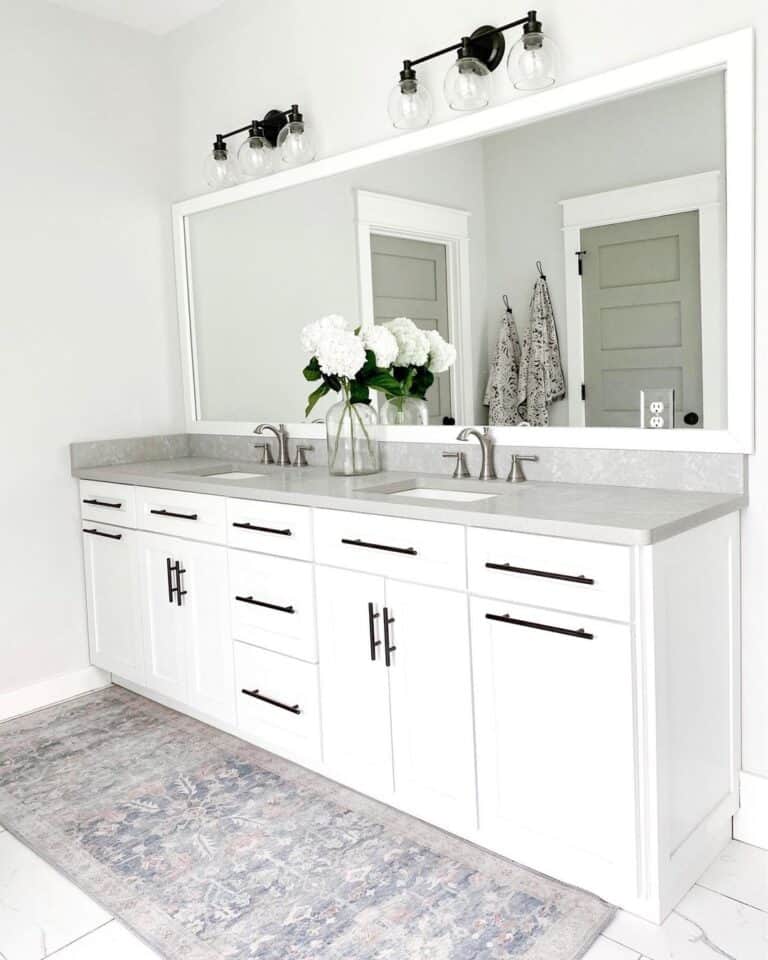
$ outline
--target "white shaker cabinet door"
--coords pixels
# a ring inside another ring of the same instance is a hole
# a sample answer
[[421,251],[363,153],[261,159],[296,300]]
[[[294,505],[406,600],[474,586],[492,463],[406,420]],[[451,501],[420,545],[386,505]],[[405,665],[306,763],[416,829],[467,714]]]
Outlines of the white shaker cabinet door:
[[388,678],[384,660],[382,619],[384,604],[384,580],[379,576],[317,566],[316,571],[323,755],[328,775],[356,789],[377,795],[390,794],[392,789],[392,753]]
[[140,541],[140,568],[144,618],[146,683],[151,690],[179,701],[209,716],[232,723],[235,717],[232,642],[229,626],[226,548],[218,546],[144,532]]
[[235,723],[235,697],[233,651],[230,623],[226,548],[198,542],[180,542],[175,554],[182,564],[179,579],[182,605],[177,610],[186,645],[187,695],[189,705],[202,713],[228,723]]
[[634,699],[631,627],[583,617],[471,598],[472,655],[475,692],[480,833],[483,842],[507,856],[565,880],[594,889],[629,889],[635,875],[635,786]]
[[395,796],[397,805],[415,815],[452,830],[469,831],[477,827],[477,814],[468,599],[464,593],[387,580],[386,587],[387,634],[394,650],[390,655],[389,679],[392,714]]
[[181,550],[189,544],[176,538],[142,532],[139,536],[139,566],[144,634],[145,684],[150,690],[183,703],[187,701],[186,643],[180,622],[181,618],[175,586],[176,579],[175,564],[181,560]]
[[144,677],[136,534],[133,530],[85,520],[82,524],[89,634],[90,660],[95,665],[133,682],[143,683]]

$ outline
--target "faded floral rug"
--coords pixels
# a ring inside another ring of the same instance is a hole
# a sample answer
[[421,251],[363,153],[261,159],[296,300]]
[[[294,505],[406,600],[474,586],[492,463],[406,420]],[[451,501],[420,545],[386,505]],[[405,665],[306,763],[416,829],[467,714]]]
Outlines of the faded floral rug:
[[199,960],[221,958],[280,960],[487,960],[524,957],[528,960],[574,960],[582,954],[613,915],[613,908],[597,898],[520,867],[221,732],[116,686],[0,725],[0,822],[166,957]]

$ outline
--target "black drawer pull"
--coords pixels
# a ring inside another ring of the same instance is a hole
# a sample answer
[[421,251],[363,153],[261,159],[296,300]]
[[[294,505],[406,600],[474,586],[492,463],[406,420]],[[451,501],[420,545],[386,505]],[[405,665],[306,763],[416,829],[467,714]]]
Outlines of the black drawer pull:
[[115,540],[119,540],[122,539],[122,534],[112,534],[100,531],[95,528],[83,528],[83,532],[89,534]]
[[232,527],[253,531],[267,533],[286,536],[292,536],[292,531],[289,529],[278,529],[255,525],[245,522],[233,522]]
[[341,544],[350,545],[374,549],[401,554],[416,556],[417,550],[411,547],[405,548],[379,544],[371,542],[367,542],[360,539],[349,539],[341,538]]
[[286,606],[282,606],[267,602],[254,599],[252,596],[240,596],[238,595],[234,597],[237,601],[251,605],[255,605],[290,614],[295,614],[295,609],[292,605]]
[[565,628],[514,618],[508,615],[501,615],[486,613],[485,618],[489,620],[496,621],[518,626],[586,639],[594,639],[594,634],[586,632],[583,628],[577,630]]
[[198,513],[189,514],[185,514],[169,511],[165,509],[151,509],[150,514],[166,517],[193,520],[198,520]]
[[241,692],[246,695],[279,708],[297,715],[301,714],[301,710],[298,704],[292,705],[288,705],[267,696],[260,694],[258,689],[250,691],[242,688]]
[[92,498],[90,499],[83,499],[83,503],[85,504],[117,509],[121,509],[123,503],[120,501],[116,503],[102,501],[96,498]]
[[488,562],[484,565],[489,569],[522,574],[552,579],[590,585],[595,585],[595,580],[581,575],[573,575],[561,574],[514,566],[506,563],[502,564]]

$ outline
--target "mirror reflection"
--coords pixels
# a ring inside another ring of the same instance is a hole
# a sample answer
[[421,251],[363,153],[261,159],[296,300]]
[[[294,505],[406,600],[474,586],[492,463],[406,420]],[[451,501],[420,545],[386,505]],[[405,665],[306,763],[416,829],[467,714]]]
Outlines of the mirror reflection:
[[[385,324],[406,316],[422,331],[435,331],[457,348],[456,364],[436,375],[425,396],[424,422],[434,425],[454,423],[697,429],[727,428],[724,292],[725,162],[724,77],[717,73],[661,87],[482,138],[395,159],[191,215],[187,219],[187,247],[195,387],[199,420],[303,422],[309,387],[301,374],[307,359],[299,338],[303,326],[325,315],[340,314],[356,325]],[[335,396],[317,402],[308,419],[322,419]]]

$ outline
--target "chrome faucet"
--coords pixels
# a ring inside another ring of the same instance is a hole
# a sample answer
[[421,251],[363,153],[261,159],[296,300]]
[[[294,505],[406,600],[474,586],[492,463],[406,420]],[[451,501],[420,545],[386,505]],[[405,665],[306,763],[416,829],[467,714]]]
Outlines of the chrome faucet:
[[486,480],[496,479],[496,474],[493,462],[493,440],[490,434],[488,427],[484,427],[482,433],[476,428],[465,427],[457,436],[457,440],[462,441],[468,441],[470,437],[476,437],[480,444],[482,455],[481,468],[477,479]]
[[254,429],[254,434],[262,436],[267,431],[273,433],[277,439],[278,443],[278,456],[277,463],[281,466],[291,466],[291,461],[288,449],[288,434],[285,425],[281,423],[277,428],[273,425],[268,423],[261,423]]

